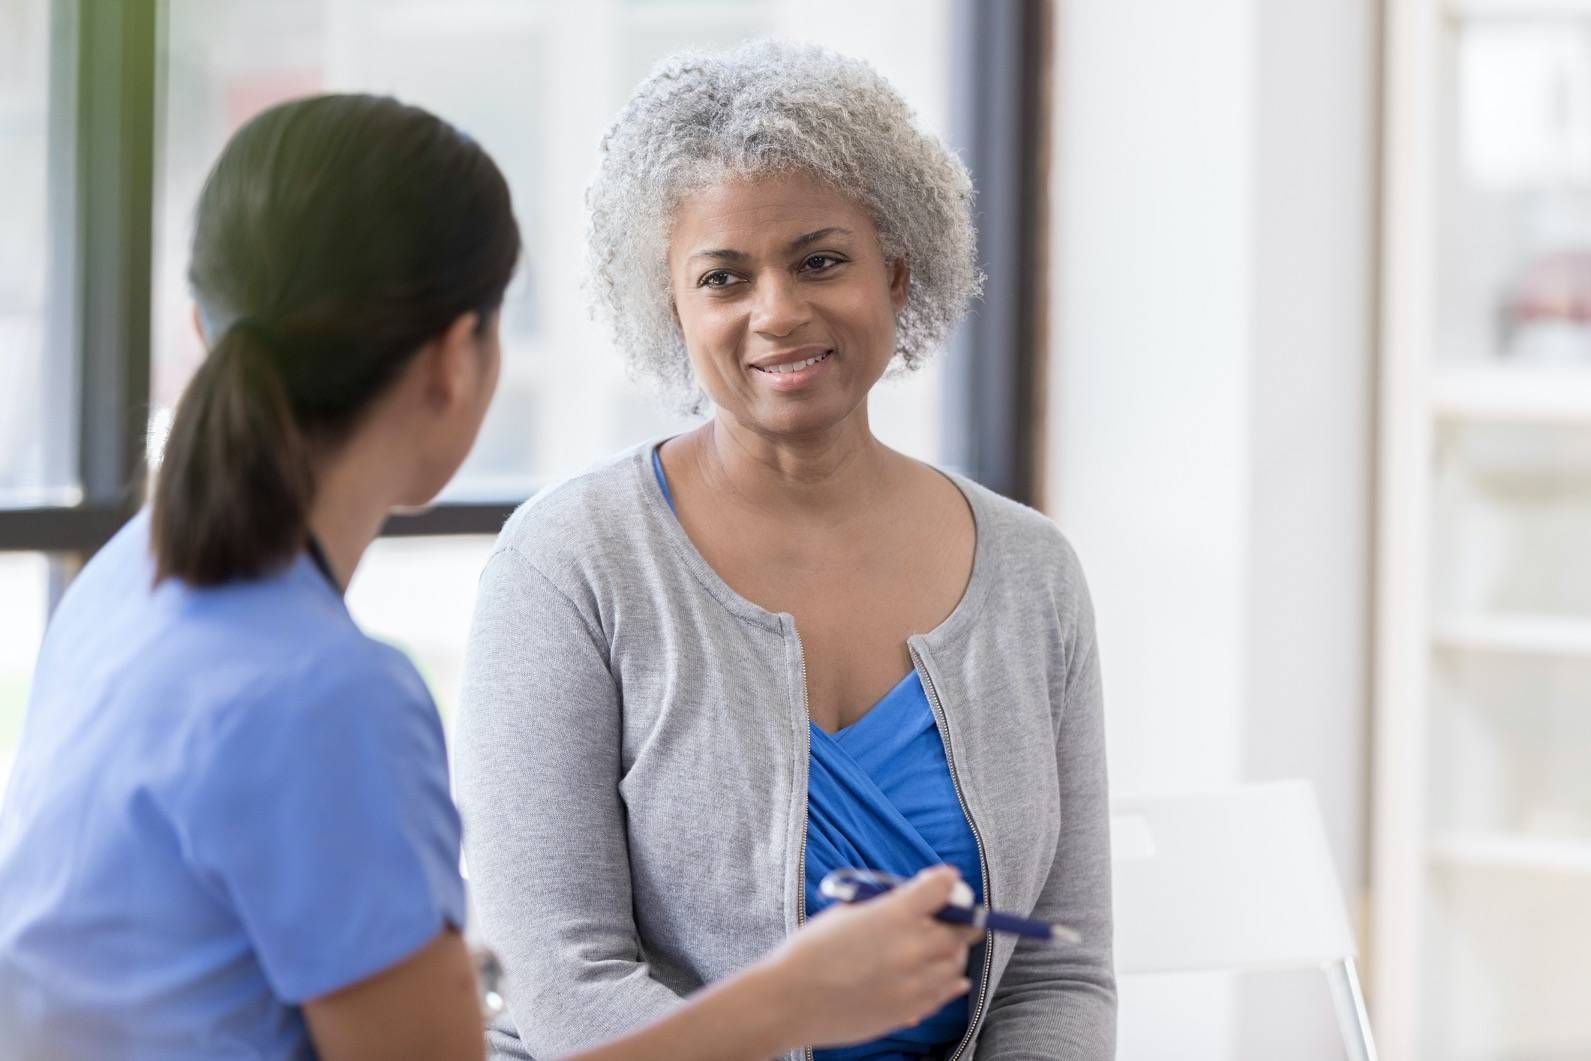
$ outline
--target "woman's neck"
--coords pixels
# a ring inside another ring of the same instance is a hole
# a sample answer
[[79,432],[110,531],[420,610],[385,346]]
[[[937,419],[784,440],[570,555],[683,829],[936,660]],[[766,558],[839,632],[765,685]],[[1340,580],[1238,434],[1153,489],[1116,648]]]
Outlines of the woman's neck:
[[727,492],[760,511],[777,513],[784,510],[812,515],[848,516],[879,493],[889,472],[891,451],[872,436],[864,413],[826,431],[804,436],[772,436],[751,430],[720,414],[693,434],[694,461],[699,479],[712,490]]
[[376,537],[393,507],[391,483],[385,482],[393,462],[381,460],[367,446],[348,446],[320,463],[315,475],[315,498],[308,518],[308,530],[320,546],[340,588],[346,590],[365,551]]

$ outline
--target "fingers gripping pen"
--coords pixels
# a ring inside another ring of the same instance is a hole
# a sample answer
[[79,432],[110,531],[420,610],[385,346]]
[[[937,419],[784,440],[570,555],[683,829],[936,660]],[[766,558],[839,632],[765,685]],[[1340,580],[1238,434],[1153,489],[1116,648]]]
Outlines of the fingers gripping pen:
[[[1080,943],[1082,936],[1070,927],[997,911],[975,903],[972,889],[964,882],[958,882],[948,905],[935,915],[938,920],[971,926],[981,931],[1003,932],[1055,945]],[[820,894],[829,899],[848,903],[864,901],[883,894],[906,882],[904,878],[874,870],[847,868],[832,871],[820,882]]]

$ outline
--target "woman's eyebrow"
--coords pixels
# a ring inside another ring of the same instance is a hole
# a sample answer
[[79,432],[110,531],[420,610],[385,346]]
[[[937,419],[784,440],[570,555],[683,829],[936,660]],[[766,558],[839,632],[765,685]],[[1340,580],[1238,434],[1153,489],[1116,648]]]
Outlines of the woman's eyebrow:
[[736,262],[747,260],[749,256],[743,252],[731,249],[712,249],[693,253],[688,260],[693,261],[702,258],[719,261]]
[[842,227],[832,226],[810,232],[800,236],[789,243],[789,250],[797,250],[819,240],[838,235],[850,236],[851,231]]
[[[794,239],[787,245],[790,251],[798,250],[817,241],[834,236],[852,236],[850,229],[836,226],[830,226],[800,235]],[[744,252],[731,249],[710,249],[693,253],[688,260],[706,259],[733,263],[748,260],[750,256]]]

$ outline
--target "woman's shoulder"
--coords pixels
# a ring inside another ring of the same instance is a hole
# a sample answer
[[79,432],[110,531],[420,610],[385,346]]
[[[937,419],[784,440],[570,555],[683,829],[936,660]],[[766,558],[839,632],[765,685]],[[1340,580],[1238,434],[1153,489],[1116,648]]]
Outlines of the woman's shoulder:
[[1078,637],[1091,638],[1093,604],[1081,561],[1069,540],[1050,516],[965,478],[952,474],[974,511],[979,537],[974,578],[981,593],[1005,602],[1004,606],[1018,610],[1037,608],[1046,625],[1053,620],[1064,652]]
[[186,710],[177,711],[172,738],[187,763],[215,764],[228,777],[204,769],[172,787],[173,797],[202,799],[223,789],[244,793],[259,790],[265,779],[301,778],[319,769],[355,775],[374,762],[380,770],[445,769],[445,744],[436,704],[413,662],[399,649],[357,632],[333,635],[317,646],[278,644],[273,658],[234,659],[191,673],[187,687],[173,696],[189,702]]
[[426,720],[437,713],[429,688],[412,659],[400,649],[349,624],[321,627],[319,640],[304,639],[277,644],[274,660],[263,655],[255,661],[264,672],[228,706],[231,711],[252,712],[265,703],[279,726],[323,725],[329,713],[356,716],[361,726],[408,725],[412,714]]
[[545,486],[518,507],[506,523],[499,537],[499,546],[531,547],[548,540],[554,540],[570,531],[589,529],[593,520],[606,523],[638,509],[642,499],[639,495],[635,465],[639,457],[644,456],[645,446],[637,446],[610,456],[573,475]]
[[972,509],[980,540],[980,554],[994,558],[1000,566],[1012,566],[1028,571],[1037,571],[1070,581],[1082,581],[1082,565],[1070,541],[1051,517],[1028,505],[1009,498],[960,474],[946,471],[946,475],[960,488]]
[[624,560],[645,547],[653,499],[647,495],[646,463],[653,441],[617,453],[570,477],[547,486],[523,504],[508,519],[498,537],[495,553],[508,553],[549,576],[609,560]]

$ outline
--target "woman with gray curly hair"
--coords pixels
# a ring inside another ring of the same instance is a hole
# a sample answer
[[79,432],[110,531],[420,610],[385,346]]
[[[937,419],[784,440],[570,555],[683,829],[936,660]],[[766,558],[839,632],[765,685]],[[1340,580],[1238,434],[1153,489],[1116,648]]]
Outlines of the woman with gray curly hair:
[[555,1056],[649,1020],[697,987],[747,965],[821,908],[823,875],[850,866],[908,874],[941,862],[957,868],[978,902],[1078,928],[1083,943],[1057,947],[987,935],[966,966],[969,993],[910,1027],[818,1058],[1112,1057],[1115,1022],[1103,723],[1091,604],[1076,556],[1051,522],[1034,511],[887,448],[869,430],[868,395],[890,368],[914,369],[942,340],[978,291],[969,177],[957,158],[917,126],[901,97],[866,64],[811,47],[759,41],[720,55],[682,54],[665,61],[640,85],[607,134],[588,195],[593,302],[634,364],[689,401],[711,400],[712,417],[692,432],[634,449],[536,497],[511,518],[482,577],[457,731],[457,776],[475,897],[485,933],[505,959],[510,1015],[492,1034],[499,1056]]

